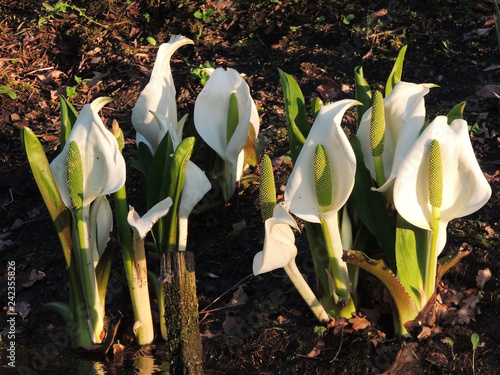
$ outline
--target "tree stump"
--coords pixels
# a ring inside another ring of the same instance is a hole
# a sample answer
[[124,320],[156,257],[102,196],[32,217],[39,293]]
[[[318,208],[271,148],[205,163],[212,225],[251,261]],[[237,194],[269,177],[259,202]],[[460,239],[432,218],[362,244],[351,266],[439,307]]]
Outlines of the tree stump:
[[163,291],[165,299],[165,319],[167,334],[167,344],[169,349],[172,375],[196,375],[203,374],[202,359],[202,347],[198,316],[198,302],[197,298],[194,265],[194,253],[185,251],[165,253],[162,258]]

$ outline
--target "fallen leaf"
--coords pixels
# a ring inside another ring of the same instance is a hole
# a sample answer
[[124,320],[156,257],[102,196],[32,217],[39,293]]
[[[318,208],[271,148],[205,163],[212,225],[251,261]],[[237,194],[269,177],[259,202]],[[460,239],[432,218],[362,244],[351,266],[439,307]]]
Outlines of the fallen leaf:
[[457,315],[457,323],[462,324],[469,324],[471,320],[475,320],[475,312],[476,306],[479,301],[479,296],[473,295],[463,301],[464,305],[458,310]]
[[484,36],[490,33],[492,29],[493,28],[477,28],[479,29],[474,29],[473,32],[474,33],[480,36]]
[[235,292],[234,292],[231,300],[229,303],[229,305],[237,305],[245,303],[248,299],[248,298],[247,294],[243,291],[243,287],[241,284]]
[[16,304],[15,311],[22,316],[25,317],[31,312],[31,307],[29,303],[25,302],[17,302]]
[[35,270],[33,268],[28,277],[28,282],[22,284],[23,287],[26,288],[31,287],[36,281],[40,280],[45,276],[44,272]]
[[281,316],[278,316],[277,320],[278,324],[282,325],[286,325],[286,324],[290,323],[291,320],[287,318],[280,315]]
[[235,315],[234,315],[230,313],[226,315],[226,318],[223,323],[223,329],[226,334],[232,336],[239,336],[241,333],[242,326]]
[[422,366],[418,357],[412,349],[410,345],[403,343],[401,350],[399,351],[393,364],[387,371],[381,375],[394,375],[398,374],[413,375],[419,375],[423,374]]
[[483,71],[488,72],[486,71],[491,71],[495,70],[500,69],[500,65],[495,64],[491,64],[491,65],[484,69]]
[[485,283],[490,279],[492,275],[490,270],[491,269],[487,268],[486,269],[478,271],[478,275],[476,278],[477,285],[478,285],[481,290],[483,290]]
[[489,84],[491,85],[486,85],[479,89],[476,94],[483,97],[490,98],[499,98],[500,90],[500,85],[499,85]]
[[22,226],[24,223],[21,219],[17,218],[12,225],[10,229],[16,229]]
[[114,355],[124,351],[125,350],[125,346],[119,343],[115,343],[117,344],[113,344],[113,353]]
[[435,353],[432,353],[425,359],[429,362],[437,364],[439,366],[447,366],[449,362],[445,355],[441,353],[433,352]]
[[320,338],[318,338],[318,339],[315,346],[307,355],[307,357],[313,358],[319,355],[323,349],[324,347],[324,341]]
[[333,100],[340,96],[342,92],[341,86],[337,83],[332,81],[330,81],[326,83],[318,86],[316,89],[324,99]]
[[430,337],[432,333],[432,329],[430,327],[426,326],[423,327],[421,332],[417,337],[419,341],[423,340]]
[[359,330],[365,329],[367,327],[371,325],[370,321],[369,321],[364,317],[359,316],[355,316],[354,318],[349,319],[349,321],[352,325],[354,330],[358,331]]
[[244,228],[246,226],[246,222],[243,218],[241,221],[233,224],[232,227],[235,230]]

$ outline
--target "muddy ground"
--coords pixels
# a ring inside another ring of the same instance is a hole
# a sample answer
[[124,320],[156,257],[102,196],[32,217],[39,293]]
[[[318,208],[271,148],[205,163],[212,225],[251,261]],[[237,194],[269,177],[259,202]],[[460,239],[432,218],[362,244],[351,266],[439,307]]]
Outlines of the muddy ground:
[[[254,254],[263,248],[263,228],[258,205],[257,185],[252,182],[224,212],[207,211],[191,218],[189,247],[195,254],[205,373],[224,374],[379,374],[407,359],[411,370],[393,369],[391,373],[497,374],[500,369],[500,280],[500,246],[498,242],[500,205],[500,122],[499,118],[500,50],[494,27],[494,7],[490,1],[357,1],[304,1],[298,0],[242,1],[69,1],[56,8],[54,2],[0,0],[0,233],[1,305],[7,306],[6,288],[8,262],[16,262],[16,303],[23,308],[23,317],[17,324],[18,341],[29,348],[46,343],[50,333],[62,333],[62,321],[52,316],[45,317],[30,335],[25,329],[31,314],[44,303],[54,300],[68,302],[68,282],[63,258],[53,226],[31,174],[19,140],[20,130],[27,125],[39,136],[50,161],[59,151],[59,96],[64,94],[77,109],[99,96],[112,96],[115,100],[99,113],[108,125],[116,118],[125,132],[127,159],[136,156],[135,135],[130,122],[131,109],[149,77],[157,49],[145,39],[152,37],[159,43],[168,41],[170,35],[181,34],[193,39],[196,45],[183,47],[175,54],[172,63],[180,114],[192,114],[194,101],[202,86],[193,70],[206,63],[235,68],[246,76],[261,117],[261,135],[269,141],[265,150],[276,163],[277,180],[286,181],[291,166],[282,160],[287,152],[283,97],[277,68],[295,76],[307,100],[316,95],[326,101],[354,97],[353,68],[361,64],[372,88],[382,88],[400,47],[409,45],[402,79],[410,82],[439,84],[426,98],[428,118],[447,113],[457,102],[466,101],[464,116],[471,127],[471,138],[478,160],[494,191],[490,203],[472,216],[449,223],[448,253],[466,242],[474,251],[444,278],[442,288],[460,296],[447,306],[455,315],[427,334],[403,341],[393,337],[389,316],[382,314],[360,326],[357,320],[318,335],[318,324],[281,270],[254,278],[251,267]],[[119,255],[113,267],[107,307],[110,315],[124,314],[117,338],[135,353],[131,337],[131,312]],[[145,207],[144,185],[136,172],[130,167],[127,185],[129,199],[139,210]],[[314,286],[314,278],[305,234],[298,235],[299,253],[298,265]],[[364,300],[360,314],[369,318],[369,311],[383,311],[388,302],[378,294]],[[479,271],[489,268],[493,275],[481,291],[475,279]],[[115,373],[120,360],[111,356],[105,360],[104,373]],[[481,338],[473,359],[470,337],[474,332]],[[158,363],[162,357],[161,342],[149,349]],[[376,281],[366,277],[361,290],[375,289]],[[21,359],[32,369],[35,354],[34,350]],[[0,355],[3,374],[8,368],[4,349]],[[463,307],[468,318],[461,322],[456,317]],[[158,267],[158,261],[150,253],[150,267]],[[5,314],[0,323],[1,328],[8,328]],[[55,371],[59,363],[56,357],[50,368]]]

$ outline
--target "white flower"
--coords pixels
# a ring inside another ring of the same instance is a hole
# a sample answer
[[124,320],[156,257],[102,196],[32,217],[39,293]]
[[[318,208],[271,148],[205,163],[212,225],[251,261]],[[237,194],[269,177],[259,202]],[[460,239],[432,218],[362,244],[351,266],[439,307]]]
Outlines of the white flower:
[[170,66],[170,59],[174,52],[180,47],[187,44],[195,44],[192,40],[180,35],[176,35],[171,37],[168,43],[163,43],[159,48],[149,83],[146,86],[140,95],[132,111],[132,123],[137,133],[137,143],[142,141],[151,147],[154,152],[166,132],[166,129],[159,129],[158,125],[150,111],[156,112],[166,117],[169,123],[175,127],[178,121],[177,116],[176,91],[174,84]]

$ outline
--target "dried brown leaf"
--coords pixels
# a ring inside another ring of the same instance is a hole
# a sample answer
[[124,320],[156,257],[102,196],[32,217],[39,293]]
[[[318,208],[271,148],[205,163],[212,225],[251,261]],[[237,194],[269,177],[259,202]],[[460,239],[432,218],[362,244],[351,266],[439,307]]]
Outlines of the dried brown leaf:
[[372,324],[364,317],[358,316],[354,316],[356,317],[349,319],[349,321],[352,325],[353,329],[357,331],[360,330],[364,329]]
[[483,290],[485,283],[490,279],[492,275],[490,270],[491,269],[487,268],[486,269],[478,271],[478,275],[476,278],[477,285],[478,285],[481,290]]
[[437,364],[439,366],[447,366],[448,364],[448,360],[444,354],[435,352],[433,353],[432,353],[425,359],[429,362]]

